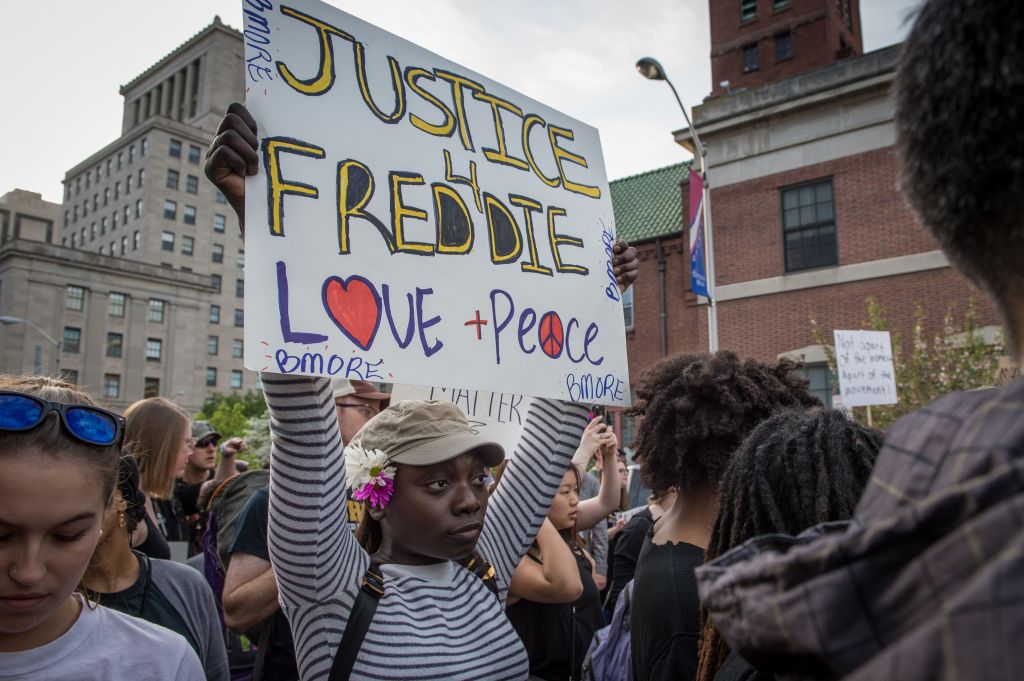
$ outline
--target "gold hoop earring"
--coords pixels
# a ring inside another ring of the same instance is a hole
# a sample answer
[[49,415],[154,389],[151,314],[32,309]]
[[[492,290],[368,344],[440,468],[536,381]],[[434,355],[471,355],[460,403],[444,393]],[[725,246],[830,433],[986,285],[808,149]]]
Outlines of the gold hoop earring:
[[126,527],[126,523],[125,516],[124,512],[119,512],[119,526],[120,528],[124,528]]

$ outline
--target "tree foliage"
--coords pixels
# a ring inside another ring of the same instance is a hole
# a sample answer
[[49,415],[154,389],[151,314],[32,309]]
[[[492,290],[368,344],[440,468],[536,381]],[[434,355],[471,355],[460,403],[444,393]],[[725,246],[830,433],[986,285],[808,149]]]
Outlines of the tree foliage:
[[[250,390],[241,395],[229,395],[213,394],[207,398],[201,411],[196,415],[195,420],[209,421],[216,431],[220,433],[224,441],[233,437],[240,437],[246,440],[247,449],[240,453],[239,458],[248,462],[251,467],[258,467],[263,465],[269,457],[269,423],[266,404],[261,391]],[[261,420],[266,426],[265,436],[259,429],[253,430],[251,423]]]
[[[915,311],[911,337],[905,349],[901,333],[891,331],[895,377],[899,402],[893,405],[876,405],[871,408],[873,426],[886,428],[903,415],[915,410],[950,392],[994,385],[1003,349],[1001,339],[994,345],[988,345],[978,330],[976,310],[973,301],[969,301],[961,319],[956,312],[955,305],[951,303],[945,312],[940,332],[929,339],[925,330],[926,315],[919,304]],[[813,337],[825,350],[834,385],[838,386],[835,356],[831,333],[826,334],[812,316],[811,323]],[[868,319],[861,327],[866,330],[891,330],[883,308],[875,297],[866,299]],[[863,422],[867,422],[867,408],[853,408],[854,417]]]

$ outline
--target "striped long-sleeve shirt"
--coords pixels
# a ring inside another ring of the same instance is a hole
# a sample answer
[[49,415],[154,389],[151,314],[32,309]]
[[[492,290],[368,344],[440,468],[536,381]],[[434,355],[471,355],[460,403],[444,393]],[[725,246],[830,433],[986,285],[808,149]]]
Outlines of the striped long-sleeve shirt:
[[[451,561],[429,566],[383,565],[386,587],[357,658],[351,679],[404,679],[525,679],[529,671],[525,650],[502,611],[512,573],[540,527],[558,483],[571,460],[587,418],[584,408],[536,398],[527,415],[523,437],[496,493],[491,498],[478,545],[479,552],[495,567],[501,603],[476,576]],[[279,587],[282,607],[292,626],[300,674],[304,681],[326,680],[369,559],[346,525],[344,459],[329,379],[263,374],[263,384],[270,410],[273,441],[270,495],[269,548]]]

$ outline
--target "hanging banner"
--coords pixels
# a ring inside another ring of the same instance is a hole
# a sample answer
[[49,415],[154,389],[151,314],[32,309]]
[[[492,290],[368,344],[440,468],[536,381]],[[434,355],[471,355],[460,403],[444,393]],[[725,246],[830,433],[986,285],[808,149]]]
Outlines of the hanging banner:
[[612,405],[627,405],[629,389],[621,298],[611,267],[614,224],[598,131],[508,88],[316,0],[298,0],[284,5],[248,0],[244,3],[247,87],[245,104],[258,122],[260,173],[246,180],[246,236],[245,363],[248,369],[422,385],[443,385]]
[[707,280],[705,265],[703,191],[703,179],[699,172],[691,170],[689,184],[690,225],[689,229],[690,249],[691,290],[694,294],[708,297]]

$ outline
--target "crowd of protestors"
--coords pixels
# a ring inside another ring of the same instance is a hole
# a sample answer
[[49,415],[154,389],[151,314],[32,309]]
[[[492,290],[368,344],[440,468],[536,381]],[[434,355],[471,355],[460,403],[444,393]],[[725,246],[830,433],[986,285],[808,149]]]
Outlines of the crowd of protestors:
[[[634,409],[639,424],[634,455],[651,496],[640,508],[628,509],[627,461],[613,430],[587,406],[534,398],[514,452],[474,433],[459,408],[447,403],[409,400],[392,404],[386,389],[364,382],[262,374],[273,442],[269,470],[245,471],[238,457],[247,447],[161,397],[141,400],[118,416],[69,383],[46,377],[0,376],[0,679],[154,679],[240,681],[375,679],[674,679],[708,681],[784,679],[1011,679],[1024,674],[1017,636],[1024,623],[1024,536],[1021,525],[1024,381],[945,396],[881,433],[819,403],[792,361],[763,362],[723,351],[670,357],[640,377]],[[1009,0],[927,0],[905,45],[895,91],[902,189],[952,262],[986,291],[1002,314],[1012,358],[1024,359],[1024,151],[1024,21]],[[207,173],[243,220],[244,179],[258,168],[256,120],[240,105],[231,105],[207,158]],[[619,241],[612,264],[622,289],[637,279],[637,252]]]

